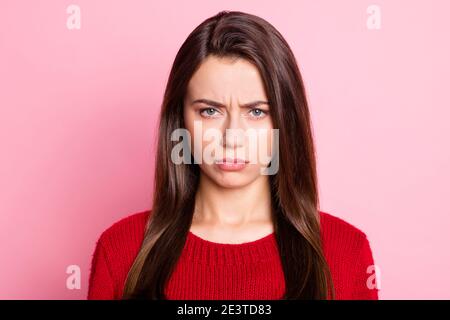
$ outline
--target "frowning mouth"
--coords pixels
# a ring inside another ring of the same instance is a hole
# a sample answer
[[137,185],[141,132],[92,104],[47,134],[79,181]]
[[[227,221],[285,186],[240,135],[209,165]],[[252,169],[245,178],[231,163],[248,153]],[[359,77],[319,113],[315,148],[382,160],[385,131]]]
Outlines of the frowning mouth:
[[216,160],[215,163],[218,164],[245,164],[249,162],[250,161],[242,159],[236,158],[224,158],[221,160]]
[[238,171],[244,169],[249,161],[247,160],[235,158],[224,158],[224,159],[216,161],[215,162],[215,163],[220,170],[227,171]]

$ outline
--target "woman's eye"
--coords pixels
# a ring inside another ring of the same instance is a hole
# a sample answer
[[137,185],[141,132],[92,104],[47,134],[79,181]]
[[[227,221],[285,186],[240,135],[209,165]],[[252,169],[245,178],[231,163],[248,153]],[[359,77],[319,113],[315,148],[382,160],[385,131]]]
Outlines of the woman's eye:
[[[210,107],[208,108],[206,108],[200,109],[200,115],[204,116],[205,117],[214,117],[218,115],[219,113],[219,111],[214,108]],[[268,112],[258,108],[255,108],[249,111],[251,117],[254,118],[263,118],[267,113]]]
[[250,111],[252,114],[252,116],[259,118],[264,116],[266,113],[265,111],[257,108],[255,108]]
[[210,116],[214,116],[216,111],[217,111],[216,109],[212,108],[205,108],[200,110],[200,114],[208,117]]

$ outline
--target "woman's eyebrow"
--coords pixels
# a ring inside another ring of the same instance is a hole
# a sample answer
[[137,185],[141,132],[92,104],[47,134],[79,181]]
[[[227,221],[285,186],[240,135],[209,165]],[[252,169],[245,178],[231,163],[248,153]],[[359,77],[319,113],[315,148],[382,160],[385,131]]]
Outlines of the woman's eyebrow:
[[[222,108],[226,107],[225,105],[219,102],[207,99],[197,99],[192,102],[192,104],[199,103],[201,103],[209,105],[216,107],[222,107]],[[243,108],[248,108],[257,106],[263,104],[269,104],[268,101],[258,100],[256,101],[250,102],[239,106]]]

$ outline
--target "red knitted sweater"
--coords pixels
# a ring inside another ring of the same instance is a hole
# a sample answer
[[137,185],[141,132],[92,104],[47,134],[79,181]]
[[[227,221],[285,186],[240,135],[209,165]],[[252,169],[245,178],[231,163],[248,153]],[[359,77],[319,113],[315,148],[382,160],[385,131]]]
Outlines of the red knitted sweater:
[[[238,244],[227,244],[211,242],[189,232],[180,258],[165,288],[165,295],[169,300],[180,299],[215,299],[219,300],[242,299],[281,299],[285,288],[284,275],[274,232],[255,241]],[[333,282],[335,287],[336,299],[378,299],[378,289],[370,285],[375,276],[369,267],[374,264],[371,249],[365,233],[341,219],[321,211],[321,233],[325,257],[330,268]],[[127,274],[139,250],[143,240],[145,224],[150,210],[133,214],[118,221],[102,233],[98,240],[92,257],[89,281],[88,299],[121,299]]]

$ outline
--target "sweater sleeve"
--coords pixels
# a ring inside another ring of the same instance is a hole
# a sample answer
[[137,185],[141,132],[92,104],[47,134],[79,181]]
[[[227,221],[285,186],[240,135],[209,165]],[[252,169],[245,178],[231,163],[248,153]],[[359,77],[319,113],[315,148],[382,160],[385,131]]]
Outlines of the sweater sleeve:
[[357,300],[378,300],[378,290],[377,281],[375,271],[375,266],[371,248],[368,239],[364,233],[364,237],[360,240],[356,257],[355,265],[354,282],[352,297],[352,299]]
[[108,263],[106,252],[103,243],[102,237],[97,241],[95,250],[92,258],[91,265],[89,280],[88,296],[87,297],[88,300],[110,300],[114,299],[114,290],[113,279],[109,268]]

